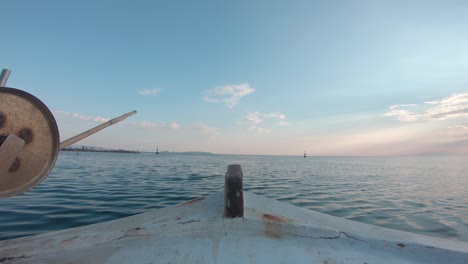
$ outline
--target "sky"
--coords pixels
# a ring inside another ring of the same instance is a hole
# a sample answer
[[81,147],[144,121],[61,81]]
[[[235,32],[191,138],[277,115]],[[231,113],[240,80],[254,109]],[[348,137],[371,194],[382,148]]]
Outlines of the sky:
[[183,151],[204,151],[221,154],[295,155],[344,156],[468,155],[468,1],[417,1],[355,1],[278,1],[274,0],[236,1],[144,1],[140,0],[64,1],[3,0],[1,6],[2,40],[0,44],[0,67],[13,70],[6,86],[21,89],[34,95],[46,104],[56,119],[62,141],[110,119],[136,109],[137,114],[78,143],[84,145],[143,151]]

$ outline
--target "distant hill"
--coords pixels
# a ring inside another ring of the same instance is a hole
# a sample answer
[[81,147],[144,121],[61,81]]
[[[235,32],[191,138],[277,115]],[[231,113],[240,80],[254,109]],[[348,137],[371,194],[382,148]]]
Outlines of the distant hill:
[[[125,150],[120,150],[122,149],[117,150],[109,148],[98,147],[94,146],[76,145],[74,145],[61,150],[62,151],[86,152],[103,152],[124,153],[140,153],[139,151]],[[198,151],[175,152],[173,152],[165,150],[163,151],[159,151],[159,154],[167,154],[188,155],[215,155],[214,153]],[[144,151],[141,153],[155,153],[154,151],[148,152],[150,151]]]
[[107,148],[98,147],[90,146],[71,146],[61,150],[62,151],[84,152],[99,152],[118,153],[141,153],[138,151],[124,150],[120,149],[118,150]]
[[215,155],[215,154],[208,152],[192,151],[189,151],[185,152],[174,152],[174,153],[186,155]]

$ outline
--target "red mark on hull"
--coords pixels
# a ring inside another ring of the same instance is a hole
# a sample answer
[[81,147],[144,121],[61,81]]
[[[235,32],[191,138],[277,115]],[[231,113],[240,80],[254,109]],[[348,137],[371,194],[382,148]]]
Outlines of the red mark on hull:
[[268,214],[263,214],[262,217],[266,220],[274,222],[285,223],[289,222],[288,219],[284,218],[284,217]]

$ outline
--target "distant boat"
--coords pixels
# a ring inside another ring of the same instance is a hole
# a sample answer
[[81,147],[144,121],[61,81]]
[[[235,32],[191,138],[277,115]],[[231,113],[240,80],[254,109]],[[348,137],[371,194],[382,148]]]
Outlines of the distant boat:
[[156,154],[157,156],[159,154],[158,147],[157,145]]
[[304,152],[304,158],[308,157],[306,156],[306,152]]

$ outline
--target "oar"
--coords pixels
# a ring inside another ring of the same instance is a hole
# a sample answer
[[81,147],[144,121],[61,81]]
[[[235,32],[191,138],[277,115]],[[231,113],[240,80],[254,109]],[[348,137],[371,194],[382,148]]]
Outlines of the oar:
[[2,87],[6,86],[7,81],[11,72],[11,70],[7,69],[3,69],[0,75],[0,87]]
[[105,128],[121,121],[132,115],[136,114],[138,112],[135,110],[118,117],[117,117],[97,126],[84,132],[70,138],[60,143],[59,149],[63,149],[87,137]]

